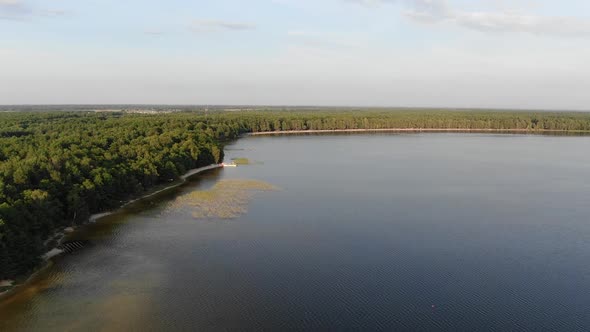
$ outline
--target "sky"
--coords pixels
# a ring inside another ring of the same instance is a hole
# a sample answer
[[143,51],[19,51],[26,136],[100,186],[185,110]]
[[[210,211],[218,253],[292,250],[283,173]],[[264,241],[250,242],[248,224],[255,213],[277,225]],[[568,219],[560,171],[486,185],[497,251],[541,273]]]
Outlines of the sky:
[[501,108],[572,110],[590,110],[590,0],[232,0],[193,1],[183,0],[0,0],[0,104],[168,104],[283,105]]

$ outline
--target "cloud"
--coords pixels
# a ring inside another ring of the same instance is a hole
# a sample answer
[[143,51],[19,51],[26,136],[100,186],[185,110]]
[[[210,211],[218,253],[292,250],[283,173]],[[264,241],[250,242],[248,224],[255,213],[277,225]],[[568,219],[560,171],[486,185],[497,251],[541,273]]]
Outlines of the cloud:
[[68,15],[69,13],[68,11],[56,9],[52,9],[54,10],[41,10],[36,13],[40,16],[47,17],[59,17]]
[[18,6],[22,5],[22,2],[19,0],[0,0],[0,6],[7,6],[5,7],[14,6]]
[[250,23],[236,22],[225,21],[217,20],[194,20],[189,27],[191,31],[198,32],[205,32],[228,31],[238,31],[251,30],[256,29],[256,25]]
[[0,0],[0,19],[5,19],[16,20],[21,19],[26,16],[32,14],[32,9],[28,6],[24,4],[21,0]]
[[554,17],[531,15],[512,12],[494,12],[453,10],[439,11],[411,10],[405,13],[406,16],[419,22],[432,24],[439,23],[451,23],[462,27],[485,32],[521,32],[539,35],[590,37],[590,20],[581,18],[571,17]]
[[469,29],[487,32],[520,32],[540,35],[590,37],[590,19],[568,16],[544,16],[529,14],[513,11],[470,11],[454,8],[445,0],[343,0],[365,6],[373,7],[387,4],[398,3],[406,7],[403,15],[419,23],[427,24],[448,23]]
[[16,20],[18,21],[30,19],[32,17],[56,17],[63,16],[67,15],[67,12],[63,10],[53,9],[36,9],[28,4],[23,0],[0,0],[0,19],[9,20]]

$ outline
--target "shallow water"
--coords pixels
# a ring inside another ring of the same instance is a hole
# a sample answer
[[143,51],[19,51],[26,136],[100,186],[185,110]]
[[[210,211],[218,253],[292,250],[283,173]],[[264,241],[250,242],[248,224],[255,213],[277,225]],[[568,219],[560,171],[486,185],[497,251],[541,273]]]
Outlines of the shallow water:
[[[123,330],[265,329],[356,330],[588,330],[590,326],[590,176],[590,137],[576,137],[472,134],[357,134],[353,135],[255,137],[242,138],[226,149],[227,159],[243,157],[252,161],[249,165],[208,172],[184,186],[135,205],[79,232],[75,238],[89,241],[84,249],[60,258],[24,290],[0,304],[0,330],[104,331]],[[251,179],[267,182],[281,190],[256,193],[248,202],[243,214],[234,219],[194,218],[175,199],[198,190],[208,190],[222,179]]]

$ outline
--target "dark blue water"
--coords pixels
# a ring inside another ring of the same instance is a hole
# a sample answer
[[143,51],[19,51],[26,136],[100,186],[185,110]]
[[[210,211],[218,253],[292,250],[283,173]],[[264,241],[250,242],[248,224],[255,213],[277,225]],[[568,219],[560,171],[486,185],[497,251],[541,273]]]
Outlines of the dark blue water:
[[[256,137],[243,138],[227,148],[227,159],[246,156],[253,164],[210,172],[185,187],[151,201],[144,202],[85,230],[77,236],[90,242],[85,249],[57,260],[25,293],[0,306],[0,328],[12,330],[265,330],[478,330],[581,331],[590,329],[590,158],[590,137],[566,137],[476,134],[375,134],[367,135]],[[236,219],[195,219],[183,211],[169,209],[175,197],[212,187],[217,181],[231,178],[261,180],[282,188],[278,191],[257,193],[250,202],[246,214]]]

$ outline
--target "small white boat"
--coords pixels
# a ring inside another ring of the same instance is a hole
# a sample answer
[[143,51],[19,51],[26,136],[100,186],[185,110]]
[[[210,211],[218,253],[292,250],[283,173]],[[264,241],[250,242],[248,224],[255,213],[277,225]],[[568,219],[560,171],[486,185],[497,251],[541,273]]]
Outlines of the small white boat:
[[237,167],[237,164],[233,163],[222,163],[221,166],[224,167]]

